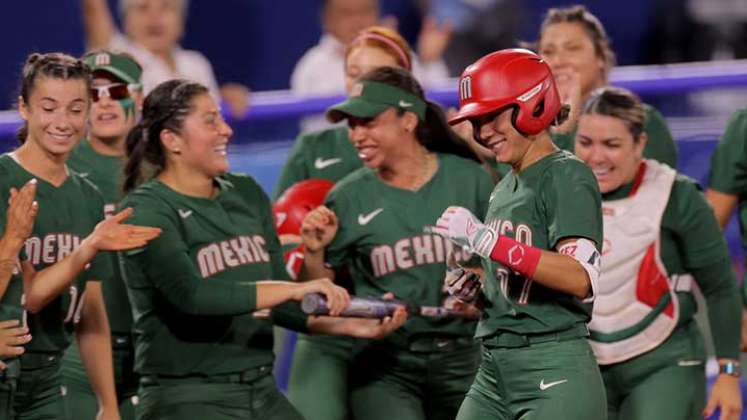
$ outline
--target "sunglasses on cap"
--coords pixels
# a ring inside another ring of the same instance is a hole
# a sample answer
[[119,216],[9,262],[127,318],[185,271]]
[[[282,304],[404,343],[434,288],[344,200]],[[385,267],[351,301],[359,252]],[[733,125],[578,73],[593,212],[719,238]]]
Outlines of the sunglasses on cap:
[[136,85],[120,83],[114,83],[100,86],[95,86],[91,88],[91,93],[93,101],[95,102],[99,101],[102,97],[107,96],[113,100],[120,100],[130,98],[134,87]]

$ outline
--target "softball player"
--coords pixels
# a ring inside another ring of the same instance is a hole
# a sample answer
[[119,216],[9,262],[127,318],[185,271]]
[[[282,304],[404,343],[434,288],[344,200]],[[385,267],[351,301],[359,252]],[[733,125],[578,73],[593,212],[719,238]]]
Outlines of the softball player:
[[[747,138],[747,107],[735,112],[731,117],[719,144],[711,157],[711,163],[709,177],[709,187],[705,194],[714,211],[718,222],[722,230],[726,226],[735,207],[739,203],[738,217],[743,247],[747,247],[747,206],[742,205],[742,198],[747,195],[747,185],[744,180],[747,179],[743,166],[743,162],[747,161],[745,142]],[[747,310],[743,309],[742,322],[741,347],[742,351],[747,350]],[[747,306],[747,284],[743,280],[742,295],[743,308]]]
[[[555,8],[549,9],[540,28],[539,39],[536,46],[540,56],[545,59],[552,69],[562,101],[571,105],[570,118],[556,129],[553,135],[553,140],[561,149],[573,151],[574,141],[574,133],[580,110],[585,100],[594,89],[608,84],[609,71],[615,64],[615,55],[610,46],[611,42],[601,22],[583,6],[577,5],[564,8]],[[645,131],[649,139],[644,152],[645,157],[655,159],[675,169],[677,162],[677,153],[675,143],[663,117],[657,110],[648,105],[644,105],[646,113]]]
[[31,54],[23,68],[19,109],[25,123],[18,136],[22,145],[11,153],[0,156],[0,200],[7,203],[9,191],[36,179],[37,187],[35,198],[39,207],[31,233],[21,253],[21,271],[10,282],[0,303],[5,313],[24,320],[33,336],[20,360],[21,370],[14,389],[4,397],[12,400],[15,418],[63,418],[64,408],[61,393],[60,358],[69,345],[73,328],[76,333],[82,357],[99,402],[102,418],[119,419],[113,382],[109,328],[101,294],[101,282],[111,277],[110,259],[106,254],[95,256],[99,250],[117,250],[142,245],[159,233],[158,229],[124,226],[119,223],[133,212],[128,209],[103,222],[103,200],[95,187],[68,169],[65,163],[70,152],[82,136],[90,104],[89,94],[90,70],[83,62],[62,54]]
[[[336,276],[325,267],[348,268],[357,296],[376,296],[391,292],[397,298],[424,305],[445,305],[442,285],[450,244],[438,236],[423,232],[425,227],[450,203],[458,203],[477,212],[485,211],[492,182],[466,146],[447,126],[442,113],[436,105],[425,101],[420,85],[407,71],[382,66],[366,74],[354,85],[348,100],[331,108],[326,115],[332,122],[347,119],[352,142],[365,166],[341,180],[328,195],[326,205],[309,213],[301,227],[305,250],[303,276]],[[472,337],[475,321],[411,318],[403,327],[384,340],[368,344],[356,355],[350,368],[352,413],[356,419],[452,419],[478,366],[479,352]],[[461,261],[462,253],[456,249],[457,259]]]
[[272,374],[272,329],[266,315],[258,310],[273,308],[270,317],[280,325],[296,330],[377,337],[402,324],[407,316],[400,310],[390,322],[325,318],[308,318],[287,301],[300,300],[306,293],[319,292],[325,294],[335,315],[348,304],[348,292],[325,279],[301,283],[266,280],[286,278],[279,242],[273,226],[268,198],[250,177],[227,173],[226,148],[232,133],[205,87],[194,82],[175,80],[158,85],[145,99],[142,120],[128,135],[124,187],[129,192],[122,205],[136,208],[134,220],[163,229],[163,235],[146,247],[121,254],[123,274],[133,308],[136,357],[135,366],[140,376],[139,419],[298,419],[302,418],[276,388]]
[[606,415],[604,388],[596,361],[586,338],[599,269],[599,248],[602,243],[602,223],[599,191],[593,174],[584,163],[554,145],[548,131],[550,125],[562,123],[568,110],[561,102],[550,67],[538,56],[526,49],[501,50],[485,56],[467,68],[460,79],[460,111],[450,122],[471,121],[478,141],[493,151],[498,161],[512,164],[513,170],[494,188],[484,224],[463,207],[449,207],[438,220],[435,231],[483,258],[484,273],[482,283],[484,310],[476,332],[483,345],[482,365],[456,417],[461,420],[493,418],[506,419],[604,419]]
[[[348,369],[352,356],[354,340],[348,338],[299,335],[293,357],[293,363],[288,390],[289,399],[308,420],[344,420],[348,412]],[[326,179],[336,182],[364,165],[350,139],[347,127],[334,127],[329,129],[302,135],[296,142],[283,169],[275,189],[276,199],[292,184],[309,178]],[[348,47],[345,58],[345,79],[346,91],[350,93],[355,80],[365,73],[377,67],[390,66],[412,70],[412,52],[406,41],[393,29],[375,26],[363,31]],[[338,278],[338,283],[350,288],[349,281]],[[317,394],[328,396],[321,400]],[[310,388],[317,391],[311,394]]]
[[[125,150],[125,138],[138,120],[138,110],[142,105],[141,66],[128,54],[106,51],[95,51],[85,55],[82,59],[93,71],[92,100],[88,138],[83,138],[70,155],[68,166],[97,186],[105,201],[104,211],[107,216],[112,214],[121,196],[122,187],[120,174],[123,170]],[[121,419],[134,419],[132,398],[137,392],[138,380],[133,370],[134,350],[131,337],[132,317],[128,298],[116,261],[116,255],[112,254],[113,277],[101,285],[112,336],[112,349],[116,391]],[[63,382],[66,389],[65,402],[68,419],[92,419],[96,416],[97,403],[81,362],[77,346],[72,345],[63,359]]]
[[[642,154],[647,138],[643,130],[645,112],[639,99],[629,91],[609,87],[592,92],[581,113],[575,146],[576,154],[590,166],[596,176],[603,196],[604,240],[602,271],[590,326],[592,347],[599,362],[606,387],[610,419],[695,419],[710,416],[718,406],[721,410],[721,419],[737,419],[741,410],[738,357],[739,353],[740,301],[726,245],[710,208],[694,181],[653,160],[643,160]],[[705,355],[702,337],[693,318],[697,306],[691,291],[693,278],[705,297],[717,355],[721,369],[705,411]]]

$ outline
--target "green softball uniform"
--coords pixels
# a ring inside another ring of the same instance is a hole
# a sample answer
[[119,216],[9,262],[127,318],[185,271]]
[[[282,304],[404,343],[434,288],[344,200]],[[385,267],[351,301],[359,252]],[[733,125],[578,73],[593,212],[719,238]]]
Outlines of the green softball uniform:
[[[338,337],[298,335],[288,387],[288,398],[307,420],[344,420],[348,412],[348,367],[351,361],[355,339],[347,337]],[[302,135],[296,140],[277,183],[274,193],[276,199],[294,183],[313,178],[330,180],[336,182],[357,169],[363,166],[349,138],[347,127],[337,127]],[[325,394],[325,398],[318,397]]]
[[[724,133],[711,158],[709,178],[709,188],[721,192],[738,196],[738,218],[740,227],[742,246],[747,248],[747,187],[747,107],[735,112],[730,118]],[[743,280],[742,295],[743,306],[747,306],[747,284]]]
[[[129,301],[116,259],[116,254],[111,255],[114,274],[111,280],[102,284],[102,291],[107,311],[112,337],[112,349],[116,391],[117,397],[120,403],[119,409],[122,420],[134,420],[133,396],[137,393],[138,379],[133,369],[134,357],[134,350],[131,337],[132,317]],[[123,157],[101,155],[94,150],[88,139],[83,139],[69,156],[68,166],[83,177],[97,186],[105,199],[104,212],[108,217],[114,212],[117,203],[122,196],[121,176],[124,164]],[[68,350],[63,358],[62,369],[63,382],[66,390],[65,401],[68,419],[94,419],[98,409],[98,403],[84,370],[77,345],[73,344]]]
[[[76,279],[69,290],[51,301],[37,314],[22,312],[33,338],[20,358],[21,368],[13,403],[16,418],[64,418],[64,407],[61,389],[60,359],[70,344],[73,331],[81,310],[80,306],[87,281],[107,281],[112,277],[111,256],[101,252]],[[39,271],[61,260],[72,252],[103,218],[103,200],[98,190],[91,183],[71,172],[63,184],[57,187],[39,178],[36,196],[39,208],[31,236],[27,239],[21,257],[29,262]],[[17,163],[11,155],[0,155],[0,200],[7,202],[10,187],[19,188],[35,177]],[[10,311],[20,311],[23,288],[22,279],[14,278],[2,300],[2,305]],[[5,220],[4,208],[0,219]]]
[[[717,357],[735,359],[739,354],[741,312],[738,292],[725,241],[710,207],[694,180],[678,174],[672,182],[658,230],[658,260],[663,265],[664,275],[675,286],[676,300],[668,305],[669,312],[662,310],[659,317],[676,322],[670,335],[661,337],[664,341],[651,350],[615,363],[605,363],[601,367],[607,393],[610,419],[660,419],[685,420],[701,418],[705,402],[705,353],[702,335],[693,319],[697,306],[688,284],[682,284],[683,275],[691,274],[705,298]],[[656,171],[656,162],[650,162],[640,170],[646,172],[639,182],[632,182],[614,191],[603,195],[605,214],[608,214],[607,206],[650,193],[659,194],[661,182],[649,181],[648,172]],[[628,284],[637,280],[636,294],[645,300],[658,288],[653,275],[647,274],[656,266],[644,262],[637,271],[638,279],[631,277]],[[626,239],[617,240],[605,230],[605,255],[609,256],[616,252]],[[637,338],[638,343],[656,339],[656,325],[652,322],[647,328],[647,336]],[[622,223],[630,213],[628,227],[643,223],[642,218],[635,215],[634,210],[621,215]],[[623,339],[601,345],[615,346],[619,349],[629,348]],[[600,285],[606,282],[605,261],[603,257]],[[594,330],[598,311],[607,312],[604,308],[595,308],[595,318],[590,327]],[[635,236],[641,227],[628,232],[627,236]],[[652,305],[651,313],[656,312],[656,306]],[[615,306],[614,299],[608,306]],[[633,355],[641,351],[627,352]],[[623,321],[617,325],[630,324]],[[625,308],[634,306],[626,303]]]
[[[492,418],[505,419],[603,419],[606,415],[603,383],[593,354],[586,340],[588,333],[586,326],[591,314],[592,303],[546,287],[516,273],[496,261],[484,261],[483,292],[486,305],[475,335],[483,341],[483,361],[476,378],[457,416],[459,420]],[[600,247],[602,240],[601,198],[595,177],[585,164],[566,151],[556,151],[544,157],[517,174],[512,171],[498,184],[492,194],[485,222],[501,234],[540,249],[554,250],[562,239],[572,237],[587,238]]]
[[312,178],[327,179],[336,182],[357,169],[363,166],[362,162],[359,157],[349,138],[347,127],[337,127],[302,135],[296,140],[278,180],[274,192],[275,198],[279,197],[287,188],[297,182]]
[[[141,375],[138,412],[141,419],[170,419],[199,418],[222,419],[245,418],[300,419],[301,417],[277,390],[271,375],[273,359],[271,321],[252,314],[256,307],[256,281],[286,278],[280,245],[275,232],[268,198],[251,177],[229,174],[214,180],[220,192],[212,199],[191,197],[178,193],[155,179],[130,192],[122,203],[122,207],[134,207],[131,223],[162,228],[162,234],[143,248],[120,254],[124,278],[133,307],[136,357],[135,369]],[[272,319],[280,325],[298,330],[305,330],[307,318],[296,305],[284,304],[272,310]]]
[[[666,164],[673,168],[677,168],[677,149],[671,133],[662,114],[657,110],[648,104],[644,104],[645,115],[644,132],[647,134],[648,140],[644,149],[643,156]],[[575,131],[567,134],[553,134],[553,140],[558,147],[573,153],[576,133]]]
[[[432,224],[449,205],[459,205],[481,214],[485,212],[492,182],[487,173],[476,163],[449,154],[437,154],[439,167],[433,177],[417,191],[402,190],[383,183],[372,169],[362,168],[340,181],[328,195],[326,204],[338,216],[339,226],[336,236],[326,249],[326,261],[333,267],[347,266],[358,296],[380,296],[388,292],[403,300],[423,305],[443,306],[447,297],[442,290],[447,252],[452,249],[450,241],[423,231]],[[479,363],[479,352],[473,338],[475,321],[424,318],[415,316],[410,318],[403,327],[383,340],[371,343],[356,355],[351,368],[351,406],[355,419],[453,419]],[[467,257],[460,249],[454,249],[457,259],[463,260]]]

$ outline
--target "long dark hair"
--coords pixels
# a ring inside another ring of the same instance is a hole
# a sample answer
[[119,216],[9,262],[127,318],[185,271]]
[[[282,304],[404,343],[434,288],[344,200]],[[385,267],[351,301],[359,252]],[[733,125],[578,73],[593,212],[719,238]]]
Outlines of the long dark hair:
[[[90,68],[84,62],[69,55],[62,53],[55,52],[53,53],[34,53],[29,55],[22,69],[21,80],[19,90],[19,95],[27,106],[29,105],[29,100],[36,85],[37,80],[41,78],[49,78],[67,80],[82,80],[86,85],[86,93],[90,96],[90,87],[92,83],[92,74]],[[28,136],[28,124],[25,122],[18,130],[16,134],[20,143],[23,144]]]
[[162,83],[146,96],[144,101],[141,121],[131,130],[126,139],[126,145],[128,159],[124,169],[124,180],[123,187],[125,194],[141,183],[160,173],[164,169],[166,162],[166,156],[160,138],[162,130],[167,129],[177,133],[181,131],[185,119],[192,109],[192,100],[197,96],[208,93],[208,88],[196,82],[176,79]]
[[[425,101],[427,106],[426,108],[425,121],[418,121],[415,131],[415,136],[420,143],[430,151],[453,154],[482,163],[480,159],[465,142],[451,128],[447,122],[444,112],[439,105],[425,99],[424,91],[416,79],[407,70],[385,66],[374,69],[362,76],[359,80],[380,82],[406,91]],[[399,116],[404,114],[404,110],[398,109]]]

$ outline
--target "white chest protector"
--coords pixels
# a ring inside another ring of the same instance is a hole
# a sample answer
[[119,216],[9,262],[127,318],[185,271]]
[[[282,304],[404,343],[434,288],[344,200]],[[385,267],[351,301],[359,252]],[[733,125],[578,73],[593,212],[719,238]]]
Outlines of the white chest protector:
[[637,190],[630,196],[622,199],[603,202],[604,240],[601,265],[601,276],[598,282],[592,318],[589,327],[591,331],[590,342],[599,363],[603,365],[625,361],[655,348],[669,336],[677,324],[679,315],[679,305],[675,291],[689,290],[692,282],[691,276],[669,276],[660,258],[660,235],[661,223],[676,175],[676,171],[667,166],[651,160],[645,160],[644,173]]

